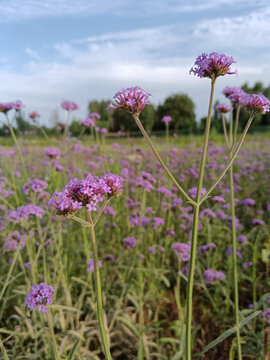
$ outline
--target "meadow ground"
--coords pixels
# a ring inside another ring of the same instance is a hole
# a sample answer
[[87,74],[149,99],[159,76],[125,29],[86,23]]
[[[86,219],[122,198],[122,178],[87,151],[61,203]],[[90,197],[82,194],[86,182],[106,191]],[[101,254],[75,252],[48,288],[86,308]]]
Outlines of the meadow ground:
[[[29,188],[26,183],[26,175],[11,138],[2,139],[0,151],[1,170],[0,185],[0,245],[1,257],[0,280],[0,359],[55,359],[54,347],[56,343],[61,359],[104,359],[95,305],[96,296],[94,284],[93,259],[89,228],[73,219],[56,214],[56,209],[47,203],[55,191],[59,191],[73,178],[83,179],[87,174],[101,176],[110,172],[125,178],[122,194],[110,200],[95,227],[102,284],[105,325],[113,359],[158,359],[177,360],[183,357],[185,326],[185,303],[193,209],[177,190],[154,157],[142,137],[120,138],[99,137],[98,141],[85,136],[81,142],[74,139],[54,138],[49,141],[25,135],[19,141],[29,180],[39,179]],[[268,359],[269,353],[270,292],[269,288],[270,172],[270,145],[269,134],[250,134],[234,164],[235,215],[238,246],[237,252],[241,335],[243,359]],[[193,347],[194,359],[223,360],[236,359],[236,344],[234,324],[234,307],[230,195],[229,178],[227,174],[202,207],[200,214],[193,305]],[[175,177],[192,198],[197,184],[202,138],[198,136],[171,138],[167,147],[164,137],[156,137],[152,140]],[[218,176],[229,156],[222,135],[210,138],[203,188],[208,189]],[[55,289],[48,313],[32,311],[24,305],[25,297],[33,285],[45,282]],[[86,212],[82,208],[75,214],[83,221],[87,221]],[[213,347],[204,348],[223,334]],[[55,153],[47,148],[59,149]]]

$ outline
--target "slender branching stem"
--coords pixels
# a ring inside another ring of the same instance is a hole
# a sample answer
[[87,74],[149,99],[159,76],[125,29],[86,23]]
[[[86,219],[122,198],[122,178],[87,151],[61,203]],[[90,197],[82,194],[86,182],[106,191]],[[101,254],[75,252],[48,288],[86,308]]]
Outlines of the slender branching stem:
[[102,296],[101,280],[99,268],[98,263],[98,253],[96,240],[93,220],[89,211],[87,211],[90,226],[91,240],[93,256],[94,266],[95,287],[96,293],[97,311],[97,315],[99,323],[101,336],[103,345],[104,352],[106,359],[107,360],[112,360],[105,328],[104,321],[103,313]]
[[202,198],[199,203],[200,206],[209,196],[216,187],[220,182],[221,181],[233,162],[238,154],[243,143],[246,135],[254,117],[254,113],[253,115],[251,115],[248,121],[244,130],[237,146],[229,160],[224,169],[218,177],[217,179],[207,192]]
[[221,117],[222,117],[223,129],[226,143],[228,147],[229,149],[230,147],[227,131],[226,120],[226,119],[224,114],[222,112]]
[[235,127],[234,128],[234,136],[233,140],[234,144],[236,143],[237,139],[238,126],[239,122],[239,118],[241,106],[241,104],[237,104],[236,109]]
[[154,154],[161,165],[167,174],[178,189],[182,194],[188,201],[190,203],[194,206],[196,206],[197,205],[195,201],[189,196],[174,177],[161,158],[150,139],[140,121],[138,115],[134,114],[133,116],[139,128],[149,145]]
[[193,288],[195,268],[197,245],[198,230],[199,216],[199,212],[200,208],[199,205],[201,192],[203,181],[207,152],[209,137],[211,121],[211,117],[215,84],[215,79],[213,79],[211,83],[211,89],[208,113],[205,131],[203,144],[203,148],[200,165],[200,169],[197,189],[196,200],[197,206],[195,206],[193,216],[193,224],[192,229],[191,248],[189,266],[189,271],[187,287],[186,319],[186,360],[191,360],[192,358],[192,308]]
[[[231,213],[232,239],[232,247],[233,269],[234,291],[234,298],[235,316],[236,334],[237,338],[237,342],[238,360],[242,360],[241,343],[240,337],[239,320],[239,301],[238,278],[237,255],[237,248],[236,231],[235,216],[234,193],[234,187],[233,170],[233,166],[232,164],[229,171],[230,179],[230,197]],[[231,151],[230,153],[230,158],[231,156]]]
[[54,331],[52,317],[51,312],[49,307],[48,310],[47,317],[49,328],[50,336],[53,344],[54,354],[56,360],[61,360],[55,336]]
[[96,216],[93,221],[93,225],[95,226],[97,222],[98,222],[101,215],[111,199],[112,198],[107,198],[103,203]]

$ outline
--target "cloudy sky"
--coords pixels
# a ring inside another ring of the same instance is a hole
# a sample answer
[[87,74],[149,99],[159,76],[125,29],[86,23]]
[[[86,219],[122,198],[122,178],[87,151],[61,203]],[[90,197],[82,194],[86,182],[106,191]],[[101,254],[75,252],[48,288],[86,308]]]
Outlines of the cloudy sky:
[[226,85],[240,86],[247,81],[251,86],[256,81],[262,81],[267,87],[270,83],[270,24],[270,0],[188,0],[106,0],[0,0],[0,101],[10,101],[21,99],[26,106],[25,113],[35,110],[41,112],[43,123],[50,124],[53,111],[58,110],[61,117],[60,103],[64,100],[72,100],[80,105],[79,117],[85,117],[87,113],[87,104],[90,99],[111,99],[114,93],[124,87],[139,85],[152,94],[152,103],[156,105],[164,100],[168,96],[175,93],[186,93],[192,98],[196,106],[197,120],[206,114],[210,83],[209,79],[200,79],[193,75],[189,75],[189,71],[198,55],[204,52],[209,53],[213,51],[225,53],[234,57],[236,63],[233,69],[237,68],[239,76],[231,75],[218,79],[215,98],[224,101],[220,92]]

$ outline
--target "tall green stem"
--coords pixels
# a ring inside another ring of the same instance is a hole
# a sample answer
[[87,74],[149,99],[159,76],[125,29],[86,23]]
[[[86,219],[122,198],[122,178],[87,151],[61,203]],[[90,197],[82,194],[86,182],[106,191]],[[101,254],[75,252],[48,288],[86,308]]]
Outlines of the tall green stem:
[[[232,244],[233,252],[232,250],[233,266],[234,291],[234,296],[235,318],[236,332],[237,338],[237,342],[238,360],[242,359],[241,345],[239,325],[239,302],[238,279],[237,256],[237,252],[236,229],[235,220],[234,189],[233,170],[233,166],[232,164],[229,171],[230,179],[230,200],[231,210],[232,224],[231,222],[232,230]],[[230,158],[231,156],[231,151],[230,153]]]
[[169,149],[169,123],[165,123],[166,127],[166,138],[167,152]]
[[53,327],[53,323],[51,313],[49,308],[48,310],[47,317],[48,321],[50,336],[53,344],[54,354],[56,360],[61,360],[59,353],[58,348],[56,341]]
[[222,117],[223,129],[226,143],[229,149],[229,146],[230,148],[229,141],[227,131],[226,123],[226,119],[224,114],[222,112],[221,117]]
[[[8,127],[13,139],[18,155],[23,169],[23,172],[26,183],[27,181],[28,186],[30,186],[29,183],[28,175],[24,161],[17,139],[12,126],[9,124],[8,123]],[[30,191],[32,190],[30,189],[29,189]]]
[[139,128],[149,145],[154,154],[161,165],[167,174],[178,189],[189,202],[194,206],[196,206],[196,202],[191,198],[179,184],[170,171],[165,164],[156,150],[150,139],[140,121],[138,116],[134,114],[133,116]]
[[94,267],[95,285],[96,295],[97,309],[97,313],[100,329],[104,352],[106,359],[107,360],[112,360],[105,328],[103,315],[102,296],[101,281],[99,268],[98,263],[98,256],[96,240],[94,227],[92,219],[90,213],[87,211],[88,216],[90,225],[91,239],[92,249],[93,253]]
[[211,193],[219,183],[222,179],[232,164],[238,154],[243,143],[246,135],[254,117],[254,114],[250,116],[250,117],[243,132],[238,144],[231,157],[226,165],[224,169],[218,177],[214,184],[213,184],[207,192],[202,198],[199,203],[200,205],[208,198]]
[[237,104],[236,109],[236,118],[234,132],[234,143],[236,142],[238,129],[239,119],[240,112],[241,106],[241,104]]
[[211,121],[211,117],[213,102],[214,90],[215,84],[215,80],[212,80],[211,85],[210,101],[209,102],[208,114],[205,131],[204,138],[202,155],[200,165],[200,169],[197,189],[196,200],[196,205],[194,208],[193,221],[192,232],[191,247],[189,267],[189,271],[187,287],[186,319],[186,360],[191,360],[192,346],[192,307],[193,289],[195,266],[196,259],[197,241],[198,234],[199,212],[199,205],[201,192],[203,181],[207,152],[209,137]]

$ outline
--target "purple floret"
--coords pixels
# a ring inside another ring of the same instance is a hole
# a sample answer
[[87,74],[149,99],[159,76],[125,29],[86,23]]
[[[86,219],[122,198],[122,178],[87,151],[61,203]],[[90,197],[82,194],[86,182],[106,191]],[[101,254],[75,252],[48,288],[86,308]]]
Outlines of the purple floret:
[[184,243],[174,242],[171,246],[177,256],[179,256],[182,261],[185,262],[189,261],[190,257],[190,253],[191,247],[189,243]]
[[254,115],[258,113],[260,113],[264,114],[270,110],[270,100],[267,98],[261,93],[257,94],[244,94],[240,99],[240,103],[249,111]]
[[125,110],[130,112],[138,116],[143,109],[145,105],[149,104],[149,103],[148,99],[151,95],[140,87],[136,86],[137,87],[134,87],[123,89],[118,92],[114,95],[115,104],[110,103],[107,109],[111,108],[121,110]]
[[123,241],[126,245],[129,248],[133,248],[135,247],[137,243],[137,239],[134,237],[127,237],[123,239]]
[[79,108],[78,104],[74,103],[76,102],[68,101],[63,101],[61,105],[62,109],[66,110],[70,112],[78,109]]
[[29,185],[28,187],[28,183],[25,183],[22,187],[22,192],[25,194],[29,194],[29,187],[32,191],[32,192],[36,193],[41,192],[47,188],[48,186],[48,185],[45,181],[38,179],[34,179],[30,181],[29,180]]
[[207,284],[211,284],[214,280],[218,279],[217,280],[226,278],[225,274],[221,271],[219,271],[211,269],[208,269],[204,271],[204,275],[205,283]]
[[32,288],[28,294],[26,296],[24,303],[29,309],[33,310],[37,309],[36,308],[44,313],[48,312],[47,304],[52,304],[54,289],[52,286],[49,286],[45,283],[39,283],[41,284],[36,284],[32,286]]
[[228,113],[231,109],[229,105],[225,104],[219,104],[216,106],[216,110],[220,113],[223,114]]
[[[87,272],[94,272],[94,261],[95,260],[91,259],[87,262],[88,267]],[[98,260],[98,266],[100,270],[102,267],[102,261]]]
[[225,54],[221,54],[213,52],[209,54],[204,53],[197,57],[195,62],[195,66],[191,68],[190,72],[200,77],[200,78],[207,77],[214,79],[219,76],[223,76],[227,74],[235,74],[237,71],[231,72],[230,66],[235,63],[234,58]]

